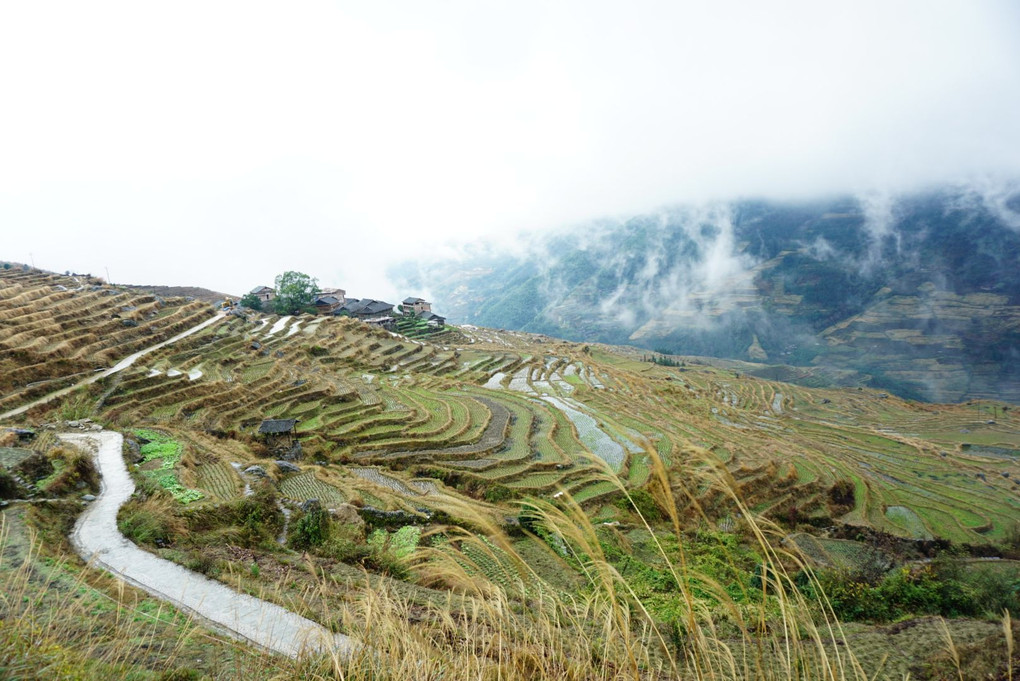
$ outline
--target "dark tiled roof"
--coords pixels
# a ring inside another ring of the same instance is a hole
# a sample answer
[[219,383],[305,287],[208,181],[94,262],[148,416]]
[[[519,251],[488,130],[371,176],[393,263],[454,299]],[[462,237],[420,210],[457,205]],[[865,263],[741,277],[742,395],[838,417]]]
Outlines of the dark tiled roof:
[[265,290],[273,291],[274,290],[270,287],[264,286],[257,286],[252,289],[250,293],[256,294],[261,292]]
[[342,308],[338,312],[346,312],[351,315],[356,316],[376,316],[391,312],[394,307],[390,304],[382,301],[371,299],[348,299]]
[[392,310],[392,305],[383,301],[371,299],[362,299],[353,305],[349,300],[345,307],[351,314],[367,315],[373,315]]
[[357,299],[347,299],[344,305],[341,309],[341,311],[346,311],[351,314],[354,314],[360,311],[364,306],[366,301],[364,301]]
[[393,305],[380,300],[369,300],[360,312],[363,314],[371,314],[373,315],[393,310]]
[[426,301],[420,298],[414,297],[408,297],[401,302],[406,305],[412,305],[416,303],[421,303]]
[[334,296],[330,295],[318,296],[314,303],[318,304],[333,305],[339,304],[339,299]]
[[271,419],[262,421],[258,432],[261,434],[272,434],[287,433],[294,429],[298,421],[295,419]]

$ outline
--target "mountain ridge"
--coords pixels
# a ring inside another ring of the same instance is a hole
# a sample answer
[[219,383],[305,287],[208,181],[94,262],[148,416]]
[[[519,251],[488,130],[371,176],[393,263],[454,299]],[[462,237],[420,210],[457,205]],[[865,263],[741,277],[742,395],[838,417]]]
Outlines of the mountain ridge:
[[1020,267],[1020,190],[981,193],[968,188],[945,188],[902,196],[843,197],[801,203],[752,200],[674,208],[613,223],[605,221],[563,233],[533,237],[523,253],[474,254],[459,261],[419,263],[405,282],[429,290],[454,321],[554,335],[572,340],[630,344],[672,354],[699,355],[858,373],[860,383],[926,401],[959,401],[984,397],[1020,402]]

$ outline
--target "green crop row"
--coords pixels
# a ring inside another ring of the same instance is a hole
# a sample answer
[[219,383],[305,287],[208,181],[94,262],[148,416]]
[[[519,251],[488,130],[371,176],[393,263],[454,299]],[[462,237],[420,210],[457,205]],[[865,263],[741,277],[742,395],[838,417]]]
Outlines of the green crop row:
[[236,473],[228,463],[222,462],[204,464],[198,468],[198,481],[201,488],[217,499],[225,501],[235,498],[238,494],[239,483]]
[[181,503],[188,503],[203,498],[202,492],[184,487],[179,480],[173,469],[180,460],[183,450],[182,445],[163,433],[144,429],[138,429],[133,432],[138,437],[149,440],[140,450],[143,462],[160,460],[161,464],[158,469],[144,473]]
[[338,504],[346,502],[346,498],[340,490],[316,477],[313,471],[306,471],[299,474],[285,478],[279,485],[280,492],[287,497],[299,501],[306,501],[310,499],[317,499],[326,504]]

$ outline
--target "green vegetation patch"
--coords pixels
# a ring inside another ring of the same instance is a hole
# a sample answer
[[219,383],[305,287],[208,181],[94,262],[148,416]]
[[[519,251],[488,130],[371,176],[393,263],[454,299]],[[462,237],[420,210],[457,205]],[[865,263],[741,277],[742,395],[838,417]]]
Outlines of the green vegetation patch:
[[628,473],[628,481],[631,486],[640,487],[646,483],[650,475],[651,470],[649,466],[648,457],[643,455],[631,456],[630,467]]
[[944,617],[998,617],[1004,610],[1019,611],[1018,590],[1020,578],[1014,565],[990,568],[979,564],[968,564],[951,557],[941,556],[929,563],[898,568],[872,579],[860,570],[827,570],[818,573],[818,584],[808,583],[801,588],[807,593],[814,594],[819,585],[828,597],[836,615],[842,620],[889,621],[913,615],[938,615]]
[[367,541],[370,547],[378,551],[388,550],[398,559],[404,559],[410,556],[418,545],[421,535],[421,527],[410,525],[400,528],[392,534],[380,528],[370,534]]
[[187,488],[180,482],[173,468],[179,463],[183,452],[183,445],[164,434],[156,431],[144,429],[135,429],[134,434],[138,437],[149,441],[142,446],[140,451],[144,463],[157,460],[162,461],[158,469],[142,472],[163,489],[170,493],[177,501],[185,504],[204,498],[203,492]]
[[920,518],[911,509],[904,506],[899,506],[893,505],[886,508],[885,515],[890,521],[907,532],[911,537],[918,538],[931,538],[931,534],[927,530]]

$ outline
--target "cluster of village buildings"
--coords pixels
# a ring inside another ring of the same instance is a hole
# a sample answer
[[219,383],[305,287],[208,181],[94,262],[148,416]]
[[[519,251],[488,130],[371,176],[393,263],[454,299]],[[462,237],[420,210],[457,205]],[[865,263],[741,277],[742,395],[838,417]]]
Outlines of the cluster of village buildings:
[[[319,314],[352,317],[377,326],[388,328],[394,326],[398,314],[416,316],[432,327],[438,328],[445,327],[446,318],[431,311],[431,303],[420,298],[414,297],[406,297],[398,307],[400,311],[396,313],[393,305],[384,301],[366,298],[362,299],[347,298],[345,290],[337,288],[328,288],[319,290],[315,298],[314,304]],[[276,290],[267,286],[257,286],[250,292],[264,304],[275,299]]]

